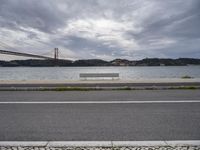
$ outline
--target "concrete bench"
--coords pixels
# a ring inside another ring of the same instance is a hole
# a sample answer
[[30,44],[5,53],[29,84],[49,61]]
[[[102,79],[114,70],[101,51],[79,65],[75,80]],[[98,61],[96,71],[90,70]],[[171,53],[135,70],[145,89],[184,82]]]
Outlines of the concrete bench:
[[119,73],[80,73],[79,75],[80,79],[86,79],[84,80],[89,79],[110,79],[114,80],[115,79],[119,79]]

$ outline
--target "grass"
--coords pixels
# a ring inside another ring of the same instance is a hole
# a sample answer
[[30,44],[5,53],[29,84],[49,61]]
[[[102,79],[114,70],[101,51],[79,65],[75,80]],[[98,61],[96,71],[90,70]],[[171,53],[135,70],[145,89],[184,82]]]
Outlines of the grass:
[[120,88],[114,88],[110,90],[136,90],[134,88],[128,87],[122,87]]
[[99,90],[101,89],[94,88],[80,87],[59,87],[55,88],[45,88],[41,90],[44,91],[90,91],[95,90]]
[[63,87],[47,88],[26,88],[22,89],[18,88],[8,89],[0,89],[0,91],[56,91],[60,92],[65,91],[118,91],[139,90],[193,90],[200,89],[200,86],[179,86],[165,87],[161,87],[157,86],[159,87],[112,87],[108,88],[98,87]]
[[200,89],[200,87],[192,86],[182,86],[178,87],[172,87],[168,89],[173,89],[171,90],[175,89],[186,90],[193,90]]
[[181,77],[183,79],[189,79],[193,78],[193,77],[186,75]]

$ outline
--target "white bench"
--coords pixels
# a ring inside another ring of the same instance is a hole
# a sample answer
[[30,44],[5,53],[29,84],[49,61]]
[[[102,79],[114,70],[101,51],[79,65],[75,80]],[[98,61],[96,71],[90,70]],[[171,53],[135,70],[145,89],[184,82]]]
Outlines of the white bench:
[[85,79],[83,80],[90,79],[98,79],[96,78],[101,79],[110,79],[114,80],[115,79],[119,79],[119,73],[80,73],[79,75],[80,79]]

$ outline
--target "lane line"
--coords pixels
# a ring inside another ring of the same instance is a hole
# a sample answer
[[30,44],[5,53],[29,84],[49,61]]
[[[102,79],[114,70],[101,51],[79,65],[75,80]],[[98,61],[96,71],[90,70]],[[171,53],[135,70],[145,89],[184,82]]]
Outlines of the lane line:
[[166,101],[28,101],[30,102],[26,101],[4,101],[0,102],[0,104],[145,104],[162,103],[200,103],[200,100],[180,100],[172,101],[166,100],[168,101],[164,100]]
[[200,146],[200,140],[176,140],[174,141],[0,141],[0,147],[9,146],[17,147],[22,146],[32,146],[55,147],[95,147],[112,147],[112,146],[116,147],[131,146],[129,147],[140,146]]

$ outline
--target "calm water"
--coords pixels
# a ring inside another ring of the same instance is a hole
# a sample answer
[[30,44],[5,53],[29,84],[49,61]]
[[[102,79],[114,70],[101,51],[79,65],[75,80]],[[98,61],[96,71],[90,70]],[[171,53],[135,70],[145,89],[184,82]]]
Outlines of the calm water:
[[0,80],[75,80],[79,79],[79,73],[119,73],[120,75],[120,79],[126,79],[124,80],[143,78],[179,78],[186,75],[197,78],[200,78],[200,66],[173,66],[168,67],[164,66],[166,67],[0,67]]

